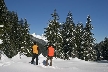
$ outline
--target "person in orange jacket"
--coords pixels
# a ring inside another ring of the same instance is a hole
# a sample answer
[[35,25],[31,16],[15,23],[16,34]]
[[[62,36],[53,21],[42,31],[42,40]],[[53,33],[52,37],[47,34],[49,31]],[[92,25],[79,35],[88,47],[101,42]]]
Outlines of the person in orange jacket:
[[33,54],[31,64],[35,63],[34,62],[35,57],[36,59],[36,65],[38,65],[38,53],[39,49],[37,44],[36,43],[35,41],[34,44],[32,47],[32,52]]
[[52,60],[54,56],[54,47],[51,45],[49,45],[48,50],[48,56],[46,62],[46,66],[48,65],[48,61],[50,58],[50,66],[52,66]]

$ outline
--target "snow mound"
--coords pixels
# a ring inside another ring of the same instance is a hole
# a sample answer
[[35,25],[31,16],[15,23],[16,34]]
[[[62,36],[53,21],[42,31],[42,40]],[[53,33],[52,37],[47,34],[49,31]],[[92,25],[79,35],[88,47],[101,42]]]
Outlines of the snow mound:
[[0,62],[0,66],[3,66],[3,64],[4,63]]
[[3,52],[1,55],[0,66],[7,66],[11,64],[12,62]]
[[71,60],[75,61],[82,61],[76,57]]
[[[47,58],[42,55],[41,53],[39,56],[39,60],[38,63],[39,61],[39,66],[44,67],[42,68],[54,68],[55,70],[55,67],[54,66],[50,67],[52,66],[46,66],[48,67],[44,66],[46,65],[46,60]],[[50,62],[50,60],[48,60],[48,65]],[[53,64],[54,64],[54,63],[53,62]]]
[[3,52],[1,55],[1,61],[5,61],[4,62],[7,60],[9,60],[9,59]]
[[44,35],[43,34],[41,35],[37,35],[35,33],[31,34],[31,35],[35,37],[43,40],[47,42],[47,41]]
[[18,53],[16,56],[12,57],[12,60],[16,60],[14,61],[19,60],[20,60],[20,55]]
[[13,61],[17,61],[21,60],[21,59],[26,57],[26,56],[22,54],[20,56],[20,53],[19,53],[13,57],[12,58]]
[[44,57],[42,54],[42,53],[38,56],[40,57]]

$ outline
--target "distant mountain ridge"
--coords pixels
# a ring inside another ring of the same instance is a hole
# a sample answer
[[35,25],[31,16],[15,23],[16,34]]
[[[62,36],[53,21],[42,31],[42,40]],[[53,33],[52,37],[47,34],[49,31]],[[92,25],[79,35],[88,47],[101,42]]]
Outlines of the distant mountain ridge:
[[31,35],[31,39],[37,42],[38,42],[43,45],[46,45],[47,41],[45,37],[42,35],[43,36],[37,35],[34,33],[32,34]]
[[42,37],[41,35],[37,35],[34,33],[30,35],[34,36],[32,37],[37,37],[35,38],[41,39],[47,42],[46,38],[42,33]]

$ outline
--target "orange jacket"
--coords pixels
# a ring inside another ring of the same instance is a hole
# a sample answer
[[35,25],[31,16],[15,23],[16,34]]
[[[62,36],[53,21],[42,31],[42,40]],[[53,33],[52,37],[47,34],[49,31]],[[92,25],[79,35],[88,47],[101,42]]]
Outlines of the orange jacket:
[[54,49],[51,45],[48,49],[48,56],[54,56]]
[[38,53],[38,46],[37,45],[33,45],[32,50],[33,48],[33,53],[39,54]]

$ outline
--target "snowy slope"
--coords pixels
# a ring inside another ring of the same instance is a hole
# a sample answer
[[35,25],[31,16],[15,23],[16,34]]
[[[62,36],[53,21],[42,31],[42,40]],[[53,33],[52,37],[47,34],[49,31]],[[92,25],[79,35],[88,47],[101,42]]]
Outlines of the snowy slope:
[[47,41],[45,37],[42,33],[42,35],[37,35],[34,33],[30,35],[32,35],[33,36],[40,39],[44,40],[46,43]]
[[81,60],[80,60],[76,58],[69,60],[70,61],[58,59],[53,58],[53,65],[52,67],[48,66],[46,66],[48,67],[44,66],[46,58],[41,55],[39,57],[39,64],[38,66],[30,64],[29,62],[31,61],[31,57],[27,57],[23,55],[22,55],[20,60],[19,55],[19,54],[15,56],[11,59],[9,59],[4,55],[2,55],[2,60],[0,60],[0,72],[108,72],[108,65],[107,61],[98,63],[94,62],[88,62]]

